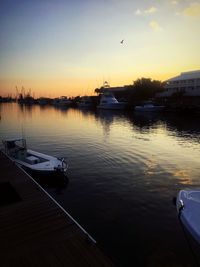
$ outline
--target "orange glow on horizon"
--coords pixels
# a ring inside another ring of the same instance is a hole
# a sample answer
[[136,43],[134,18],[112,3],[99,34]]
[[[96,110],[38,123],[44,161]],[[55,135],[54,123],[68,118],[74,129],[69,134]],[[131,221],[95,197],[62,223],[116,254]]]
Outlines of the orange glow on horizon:
[[0,79],[0,96],[6,96],[10,95],[15,96],[17,92],[16,87],[17,87],[19,94],[23,86],[27,93],[30,89],[32,95],[36,98],[43,96],[52,98],[57,97],[64,95],[69,97],[73,97],[87,95],[95,95],[94,89],[102,86],[105,79],[109,83],[111,87],[129,85],[133,83],[133,81],[143,77],[163,81],[177,75],[181,72],[172,72],[170,73],[146,73],[142,74],[136,73],[131,77],[123,77],[119,75],[113,78],[105,77],[99,79],[73,78],[58,78],[54,79],[49,78],[41,79],[15,79],[17,78],[11,79]]

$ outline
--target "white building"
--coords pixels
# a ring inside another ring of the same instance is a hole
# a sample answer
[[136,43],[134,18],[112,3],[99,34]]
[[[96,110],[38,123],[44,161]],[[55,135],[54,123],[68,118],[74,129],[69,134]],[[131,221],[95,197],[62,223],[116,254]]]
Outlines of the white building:
[[166,81],[166,83],[165,87],[166,91],[157,95],[157,97],[169,97],[173,94],[179,92],[183,92],[184,96],[200,96],[200,70],[196,70],[196,71],[183,72],[178,76],[172,78]]

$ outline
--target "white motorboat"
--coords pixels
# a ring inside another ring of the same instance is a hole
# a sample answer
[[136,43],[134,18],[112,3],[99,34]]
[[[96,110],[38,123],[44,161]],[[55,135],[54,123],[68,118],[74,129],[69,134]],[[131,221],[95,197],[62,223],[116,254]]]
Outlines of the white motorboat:
[[149,101],[147,102],[143,102],[143,104],[136,106],[135,106],[134,110],[136,111],[147,112],[151,112],[160,111],[164,109],[164,106],[155,105],[153,102]]
[[102,109],[120,110],[126,109],[125,108],[125,107],[127,103],[125,102],[120,102],[116,99],[112,93],[108,92],[104,93],[103,93],[100,99],[100,103],[97,107],[97,108]]
[[64,158],[58,158],[51,156],[38,152],[28,149],[27,148],[26,144],[26,140],[22,138],[16,138],[14,139],[7,139],[2,141],[4,146],[4,153],[12,160],[18,165],[22,167],[24,169],[29,173],[34,175],[36,174],[43,175],[62,174],[66,175],[66,170],[67,172],[68,165]]
[[186,228],[191,234],[198,243],[200,243],[200,190],[181,190],[178,194],[176,205],[180,220]]

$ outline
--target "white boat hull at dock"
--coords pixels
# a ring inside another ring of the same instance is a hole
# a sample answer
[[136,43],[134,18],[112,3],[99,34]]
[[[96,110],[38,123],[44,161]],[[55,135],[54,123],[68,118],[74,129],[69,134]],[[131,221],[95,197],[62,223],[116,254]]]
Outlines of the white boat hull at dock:
[[178,195],[176,203],[178,214],[179,212],[179,217],[184,226],[191,234],[196,241],[200,244],[200,190],[181,190]]

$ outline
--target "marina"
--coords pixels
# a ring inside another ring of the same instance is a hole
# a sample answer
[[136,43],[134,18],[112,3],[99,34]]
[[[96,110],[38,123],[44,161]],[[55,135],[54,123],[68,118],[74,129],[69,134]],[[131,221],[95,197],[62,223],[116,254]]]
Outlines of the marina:
[[83,1],[23,0],[21,1],[1,1],[0,16],[0,78],[0,260],[0,267],[52,267],[96,267],[101,266],[132,267],[200,267],[200,83],[200,62],[199,57],[200,35],[200,1],[189,0],[153,1],[135,0]]
[[1,241],[0,244],[1,266],[75,266],[113,266],[111,262],[97,247],[96,242],[69,214],[47,193],[29,176],[17,166],[0,151],[0,170],[1,174],[0,183],[0,237]]

